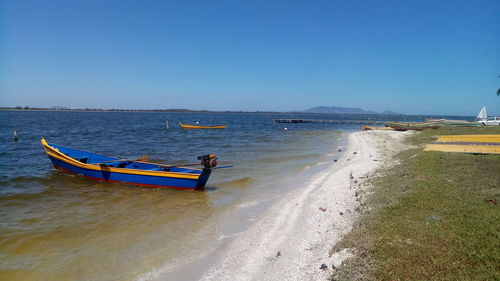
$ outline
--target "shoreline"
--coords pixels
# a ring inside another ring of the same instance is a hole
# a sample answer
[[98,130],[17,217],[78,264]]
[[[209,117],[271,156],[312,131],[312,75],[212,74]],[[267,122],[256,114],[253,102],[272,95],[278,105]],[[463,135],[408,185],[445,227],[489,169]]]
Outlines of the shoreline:
[[396,153],[407,147],[400,141],[413,132],[406,133],[391,131],[366,131],[349,133],[347,146],[338,161],[331,164],[330,172],[323,172],[305,187],[292,191],[270,208],[253,226],[230,243],[222,258],[214,262],[208,271],[203,274],[201,280],[325,280],[332,274],[332,268],[320,269],[322,264],[338,266],[352,254],[347,251],[331,254],[330,250],[345,234],[349,233],[359,215],[363,194],[368,192],[362,182],[381,166],[390,165],[389,159]]

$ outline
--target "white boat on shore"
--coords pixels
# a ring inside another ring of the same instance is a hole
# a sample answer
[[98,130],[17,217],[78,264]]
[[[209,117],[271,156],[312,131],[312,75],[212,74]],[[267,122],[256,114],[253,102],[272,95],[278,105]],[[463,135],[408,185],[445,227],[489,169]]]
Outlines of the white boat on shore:
[[500,117],[487,117],[487,115],[486,106],[483,106],[480,111],[476,118],[477,122],[481,123],[482,125],[489,126],[499,126],[500,124]]

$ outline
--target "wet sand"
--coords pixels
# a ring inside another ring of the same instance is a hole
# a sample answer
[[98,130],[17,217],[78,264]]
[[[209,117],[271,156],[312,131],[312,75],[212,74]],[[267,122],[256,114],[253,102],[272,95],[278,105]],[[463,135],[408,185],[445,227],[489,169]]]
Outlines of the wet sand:
[[[314,179],[305,187],[292,191],[277,203],[248,230],[233,240],[221,258],[213,262],[213,266],[202,276],[201,280],[326,280],[331,274],[331,265],[339,266],[351,253],[345,252],[331,254],[330,250],[341,237],[349,232],[359,214],[356,210],[361,205],[359,197],[368,191],[363,182],[381,166],[394,164],[390,160],[393,155],[407,147],[401,140],[413,132],[379,131],[366,131],[349,133],[347,149],[337,161],[331,164],[331,168]],[[325,270],[319,268],[324,264],[330,267]]]

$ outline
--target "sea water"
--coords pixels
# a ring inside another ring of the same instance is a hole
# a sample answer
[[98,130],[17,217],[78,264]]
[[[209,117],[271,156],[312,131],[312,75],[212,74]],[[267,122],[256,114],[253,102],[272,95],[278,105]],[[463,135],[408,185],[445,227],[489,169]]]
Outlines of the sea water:
[[[315,116],[245,113],[204,114],[192,113],[40,111],[0,111],[0,280],[196,280],[231,240],[243,233],[274,203],[291,190],[305,186],[315,174],[329,167],[338,154],[346,131],[358,129],[358,126],[339,126],[332,124],[274,124],[273,118],[319,118]],[[54,170],[39,141],[43,137],[50,142],[126,159],[146,155],[154,162],[169,164],[193,163],[198,155],[215,152],[220,166],[232,165],[232,168],[214,170],[204,191],[185,191],[160,188],[147,188],[118,183],[104,183]],[[226,124],[228,129],[212,130],[185,130],[178,127],[178,121],[188,124]],[[337,119],[346,117],[320,115],[320,119]],[[14,141],[13,130],[18,131],[19,139]]]

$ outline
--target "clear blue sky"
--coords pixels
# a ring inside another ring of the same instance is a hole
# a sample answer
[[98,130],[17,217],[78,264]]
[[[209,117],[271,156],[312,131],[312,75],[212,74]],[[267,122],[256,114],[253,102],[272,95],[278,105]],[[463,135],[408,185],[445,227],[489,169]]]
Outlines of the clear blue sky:
[[495,95],[500,85],[500,0],[444,1],[359,1],[355,0],[305,1],[188,1],[88,1],[47,1],[0,0],[0,106],[63,106],[81,108],[131,108],[136,109],[181,108],[214,110],[279,111],[301,110],[318,105],[360,107],[366,110],[382,111],[387,109],[409,114],[455,114],[474,115],[486,104],[490,113],[500,114],[500,98]]

